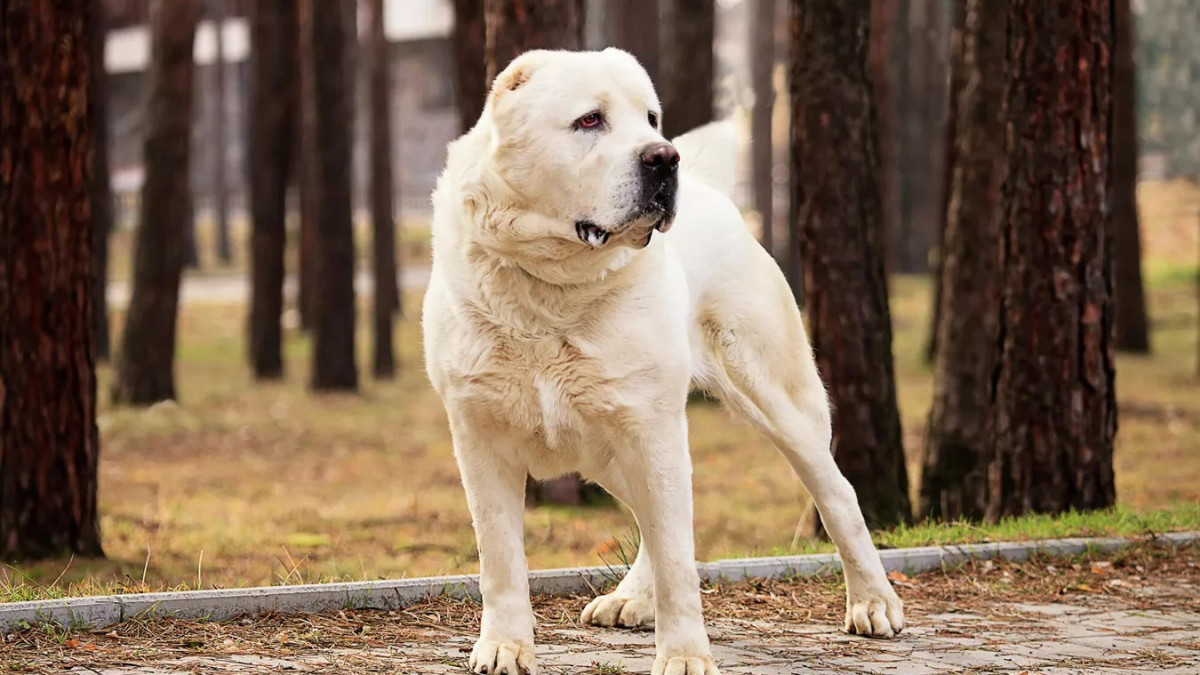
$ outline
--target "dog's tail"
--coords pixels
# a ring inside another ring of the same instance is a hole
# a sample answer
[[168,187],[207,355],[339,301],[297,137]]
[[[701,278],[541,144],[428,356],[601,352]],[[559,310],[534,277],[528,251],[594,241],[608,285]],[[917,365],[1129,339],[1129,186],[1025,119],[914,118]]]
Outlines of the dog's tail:
[[684,169],[727,196],[732,197],[737,177],[738,134],[735,119],[727,118],[700,126],[672,140],[681,157],[681,164]]

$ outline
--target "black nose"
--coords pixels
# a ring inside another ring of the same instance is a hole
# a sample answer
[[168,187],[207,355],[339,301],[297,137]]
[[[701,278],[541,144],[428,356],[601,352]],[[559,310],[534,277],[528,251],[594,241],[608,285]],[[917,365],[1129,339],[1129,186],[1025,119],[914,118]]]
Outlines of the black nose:
[[658,143],[645,148],[641,155],[641,160],[645,168],[653,174],[664,176],[672,174],[676,171],[680,160],[680,156],[674,146],[669,143]]

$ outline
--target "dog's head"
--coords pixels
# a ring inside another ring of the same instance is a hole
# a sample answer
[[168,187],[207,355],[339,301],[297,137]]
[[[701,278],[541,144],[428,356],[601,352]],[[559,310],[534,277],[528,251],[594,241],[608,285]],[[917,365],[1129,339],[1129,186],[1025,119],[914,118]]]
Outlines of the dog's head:
[[621,244],[640,248],[648,244],[655,230],[666,232],[675,216],[679,155],[661,133],[661,107],[649,76],[632,56],[615,48],[599,52],[527,52],[516,59],[495,79],[488,103],[491,128],[491,169],[510,187],[521,210],[538,213],[562,225],[551,233],[597,249]]

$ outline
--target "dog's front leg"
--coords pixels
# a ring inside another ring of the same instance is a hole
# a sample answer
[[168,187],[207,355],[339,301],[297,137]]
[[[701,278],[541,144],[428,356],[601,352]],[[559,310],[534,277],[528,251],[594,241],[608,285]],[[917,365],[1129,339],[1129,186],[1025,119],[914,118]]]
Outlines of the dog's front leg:
[[503,434],[475,429],[466,419],[452,419],[451,425],[455,451],[476,535],[480,561],[480,587],[483,603],[480,637],[471,653],[469,664],[473,673],[496,675],[537,675],[533,643],[534,621],[529,595],[528,574],[523,542],[523,511],[526,468],[518,461],[513,439]]
[[652,424],[630,433],[614,465],[627,489],[628,506],[634,511],[641,530],[642,543],[653,567],[656,649],[653,675],[719,675],[712,657],[703,619],[694,551],[691,466],[687,448],[686,420],[681,411],[676,419],[655,420]]

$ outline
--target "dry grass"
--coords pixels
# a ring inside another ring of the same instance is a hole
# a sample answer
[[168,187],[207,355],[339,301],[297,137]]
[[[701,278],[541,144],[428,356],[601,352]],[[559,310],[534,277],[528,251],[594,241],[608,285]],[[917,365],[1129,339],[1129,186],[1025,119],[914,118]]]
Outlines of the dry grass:
[[[181,309],[177,382],[181,402],[144,410],[114,409],[107,401],[108,366],[101,369],[101,513],[107,561],[62,560],[0,571],[0,600],[55,594],[190,587],[222,587],[470,572],[477,568],[473,537],[440,403],[428,387],[419,359],[418,297],[410,296],[398,339],[405,370],[396,382],[364,381],[360,396],[315,396],[306,391],[308,341],[301,333],[287,334],[287,379],[277,384],[254,384],[244,363],[244,307],[192,304]],[[1195,376],[1197,297],[1185,274],[1151,274],[1155,356],[1120,358],[1118,373],[1121,425],[1116,459],[1119,500],[1128,508],[1113,517],[1070,526],[1099,532],[1138,531],[1137,513],[1200,501],[1200,383]],[[695,470],[697,554],[706,559],[791,550],[792,531],[808,499],[785,463],[756,432],[713,405],[693,406],[690,431]],[[618,555],[633,521],[619,509],[540,508],[526,514],[526,541],[531,567],[590,564]],[[928,322],[929,287],[923,279],[899,278],[892,287],[898,384],[914,486],[932,382],[920,355]],[[939,540],[1021,537],[1050,530],[1024,526],[1009,530],[945,529]],[[1148,237],[1153,269],[1183,269],[1186,261],[1155,235]],[[1200,521],[1196,507],[1154,522],[1194,528]],[[885,541],[895,545],[932,536],[911,532]],[[1156,204],[1157,194],[1147,185],[1140,195]],[[1196,252],[1194,231],[1187,250]]]

